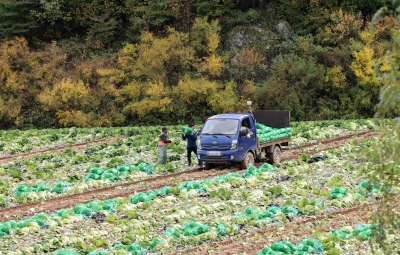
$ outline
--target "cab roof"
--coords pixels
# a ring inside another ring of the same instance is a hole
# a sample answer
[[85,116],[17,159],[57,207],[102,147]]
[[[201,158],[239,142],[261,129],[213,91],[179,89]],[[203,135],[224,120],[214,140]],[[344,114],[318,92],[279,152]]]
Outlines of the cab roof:
[[241,120],[245,118],[250,116],[250,113],[225,113],[223,114],[215,115],[208,118],[209,119],[236,119]]

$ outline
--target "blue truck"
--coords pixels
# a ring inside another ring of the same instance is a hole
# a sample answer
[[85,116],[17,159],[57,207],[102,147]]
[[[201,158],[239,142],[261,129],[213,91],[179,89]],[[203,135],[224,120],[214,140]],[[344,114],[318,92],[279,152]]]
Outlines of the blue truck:
[[245,169],[254,164],[255,160],[266,159],[268,156],[268,161],[272,164],[280,162],[281,154],[283,149],[288,149],[290,137],[286,137],[262,143],[257,135],[256,123],[260,123],[273,128],[285,128],[290,127],[290,111],[275,111],[267,110],[251,111],[248,113],[230,113],[215,115],[208,118],[203,127],[198,142],[198,158],[203,162],[205,170],[212,168],[217,164],[236,164],[240,165],[241,169]]

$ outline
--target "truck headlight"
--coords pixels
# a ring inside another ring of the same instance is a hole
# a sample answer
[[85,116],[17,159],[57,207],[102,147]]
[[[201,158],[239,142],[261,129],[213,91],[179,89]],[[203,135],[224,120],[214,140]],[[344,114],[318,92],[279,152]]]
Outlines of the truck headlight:
[[201,149],[202,149],[200,140],[198,140],[198,148]]
[[237,140],[233,140],[231,144],[230,149],[237,149],[237,145],[238,141]]

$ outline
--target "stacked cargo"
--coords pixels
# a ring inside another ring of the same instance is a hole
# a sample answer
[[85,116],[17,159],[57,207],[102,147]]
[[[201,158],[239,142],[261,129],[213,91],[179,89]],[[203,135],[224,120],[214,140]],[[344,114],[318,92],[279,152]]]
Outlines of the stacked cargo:
[[274,128],[258,123],[256,123],[257,132],[257,136],[260,138],[260,142],[262,143],[279,139],[292,136],[292,130],[290,127],[284,128]]

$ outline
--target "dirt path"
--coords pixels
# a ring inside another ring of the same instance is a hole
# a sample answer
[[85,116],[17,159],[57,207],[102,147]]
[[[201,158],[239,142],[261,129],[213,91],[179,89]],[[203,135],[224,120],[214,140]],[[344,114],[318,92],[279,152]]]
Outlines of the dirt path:
[[[189,180],[197,180],[215,177],[218,175],[224,175],[230,172],[241,172],[244,170],[234,169],[223,169],[225,170],[215,169],[207,171],[200,168],[184,171],[171,174],[153,177],[133,182],[116,185],[109,187],[88,191],[82,193],[54,198],[49,200],[5,208],[0,210],[0,221],[5,221],[13,219],[17,219],[37,214],[39,212],[52,212],[64,208],[68,208],[80,203],[86,203],[97,199],[102,200],[118,197],[126,197],[137,192],[147,191],[149,189],[158,189],[167,185],[172,186],[177,183]],[[282,158],[283,161],[296,159],[304,152],[300,151],[305,148],[317,146],[319,149],[314,149],[312,153],[317,153],[324,150],[338,147],[357,136],[359,141],[361,141],[377,134],[373,132],[362,132],[355,135],[349,135],[324,141],[320,143],[310,144],[284,152],[285,157]]]
[[119,139],[123,139],[127,137],[125,136],[121,135],[119,136],[107,138],[104,138],[96,140],[83,142],[64,146],[60,147],[56,149],[44,149],[13,155],[0,157],[0,164],[4,164],[12,161],[16,159],[17,158],[31,158],[42,153],[46,153],[51,155],[63,152],[66,150],[71,148],[77,151],[83,150],[87,145],[94,146],[99,145],[105,143],[110,144]]
[[226,240],[209,244],[204,244],[178,252],[172,253],[170,255],[186,254],[207,255],[211,253],[214,254],[227,255],[243,253],[250,255],[254,255],[261,251],[265,245],[270,245],[274,242],[285,240],[295,243],[302,241],[304,238],[313,237],[314,231],[319,230],[325,232],[330,232],[335,229],[345,226],[352,226],[353,228],[362,223],[365,223],[368,218],[374,213],[378,206],[379,200],[370,204],[356,206],[346,209],[337,210],[328,214],[324,214],[306,219],[299,220],[273,227],[248,233],[244,233],[231,239]]

